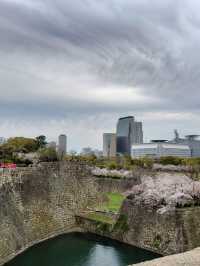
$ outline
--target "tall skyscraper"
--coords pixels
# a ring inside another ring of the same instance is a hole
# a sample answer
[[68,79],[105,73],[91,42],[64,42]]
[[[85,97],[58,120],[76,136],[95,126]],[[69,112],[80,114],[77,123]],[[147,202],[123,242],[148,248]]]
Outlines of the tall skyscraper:
[[67,136],[63,134],[59,136],[58,143],[58,154],[61,159],[66,155],[67,151]]
[[143,137],[142,122],[136,122],[133,116],[127,116],[129,117],[124,117],[119,119],[117,125],[117,154],[130,155],[131,155],[131,148],[132,144],[137,143],[143,143]]
[[104,133],[103,136],[103,156],[106,157],[115,157],[116,155],[116,134],[112,133]]

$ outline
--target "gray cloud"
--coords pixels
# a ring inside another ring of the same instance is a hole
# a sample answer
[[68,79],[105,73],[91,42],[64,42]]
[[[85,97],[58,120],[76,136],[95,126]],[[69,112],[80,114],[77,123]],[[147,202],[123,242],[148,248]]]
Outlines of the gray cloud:
[[[198,12],[200,5],[198,0],[151,0],[106,0],[102,1],[92,0],[63,0],[53,1],[29,0],[25,1],[1,0],[0,5],[0,109],[5,124],[8,119],[14,126],[16,119],[22,118],[24,124],[29,119],[34,119],[33,128],[39,127],[37,119],[59,121],[56,125],[60,131],[63,119],[69,122],[69,116],[76,120],[79,116],[86,124],[89,118],[95,116],[91,123],[91,128],[96,128],[97,124],[101,121],[102,129],[98,131],[99,137],[103,130],[111,130],[107,122],[102,122],[107,116],[111,126],[120,114],[135,114],[146,121],[149,126],[151,121],[157,123],[150,116],[167,118],[165,128],[171,128],[177,124],[185,133],[187,127],[198,130],[199,117],[200,77],[200,62],[198,54],[200,39],[199,27],[200,23],[200,16]],[[9,126],[3,127],[2,134],[9,134]],[[153,136],[155,132],[147,127],[148,136]],[[184,120],[184,117],[192,117],[192,119]],[[87,132],[84,139],[87,143]],[[84,122],[79,126],[84,128]],[[48,131],[48,124],[44,130]]]

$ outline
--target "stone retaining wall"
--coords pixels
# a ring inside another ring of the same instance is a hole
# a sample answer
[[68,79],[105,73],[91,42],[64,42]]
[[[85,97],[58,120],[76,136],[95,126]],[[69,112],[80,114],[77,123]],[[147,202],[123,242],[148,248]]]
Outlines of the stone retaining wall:
[[[77,217],[77,222],[84,231],[104,236],[141,248],[163,255],[167,255],[184,252],[200,246],[200,207],[195,207],[178,209],[162,214],[156,212],[156,210],[150,209],[143,206],[132,206],[126,202],[121,211],[120,215],[122,219],[120,218],[116,221],[116,225],[102,222],[82,216]],[[120,219],[122,220],[119,224]]]
[[200,207],[177,208],[167,211],[163,213],[159,213],[154,207],[150,208],[147,206],[133,206],[131,200],[126,199],[123,206],[121,213],[127,216],[127,222],[129,230],[124,234],[123,239],[130,244],[164,255],[174,254],[187,251],[195,248],[200,246]]
[[71,231],[76,226],[75,221],[75,215],[96,201],[97,192],[97,188],[94,181],[89,172],[86,165],[79,163],[70,162],[66,163],[62,162],[61,164],[57,163],[49,164],[42,164],[36,168],[19,169],[11,171],[5,171],[0,174],[0,265],[3,265],[6,261],[33,244],[56,235]]
[[97,177],[95,179],[98,186],[98,191],[101,192],[105,193],[106,192],[117,192],[122,193],[128,190],[134,186],[139,184],[139,179],[133,178],[116,179],[101,177],[103,178]]

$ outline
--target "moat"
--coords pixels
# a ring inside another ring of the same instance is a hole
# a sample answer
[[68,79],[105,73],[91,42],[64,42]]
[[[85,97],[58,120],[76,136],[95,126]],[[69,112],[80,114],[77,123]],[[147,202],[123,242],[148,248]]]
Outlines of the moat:
[[156,258],[158,255],[153,253],[114,241],[105,238],[101,238],[95,235],[87,234],[73,233],[71,234],[63,235],[39,244],[29,249],[4,266],[124,266]]

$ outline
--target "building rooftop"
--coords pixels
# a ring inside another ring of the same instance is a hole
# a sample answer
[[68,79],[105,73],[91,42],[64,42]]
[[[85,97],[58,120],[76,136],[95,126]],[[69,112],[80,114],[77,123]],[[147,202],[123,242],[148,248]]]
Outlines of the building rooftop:
[[154,139],[156,140],[151,140],[151,143],[164,143],[168,141],[169,140],[159,139]]
[[192,135],[186,135],[185,137],[188,139],[193,140],[197,139],[200,135],[194,134],[190,134]]
[[118,119],[120,120],[127,119],[129,119],[127,118],[134,119],[134,116],[125,116],[127,117],[122,117]]

